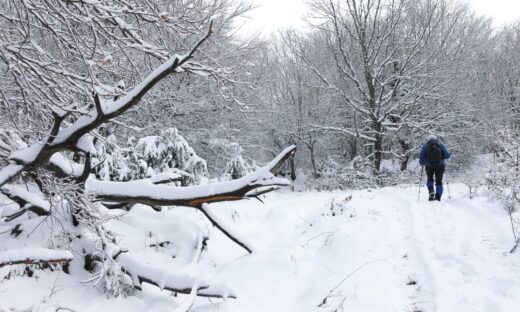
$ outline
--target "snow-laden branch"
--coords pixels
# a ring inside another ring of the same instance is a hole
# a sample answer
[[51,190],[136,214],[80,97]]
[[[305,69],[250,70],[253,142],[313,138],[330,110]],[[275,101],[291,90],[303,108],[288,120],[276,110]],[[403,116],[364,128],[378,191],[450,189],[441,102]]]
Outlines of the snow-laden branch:
[[23,171],[24,167],[25,166],[14,164],[10,164],[0,170],[0,186],[1,186],[8,182],[15,177],[21,172]]
[[216,215],[215,215],[207,204],[203,204],[199,210],[209,219],[213,226],[217,227],[220,231],[234,242],[243,248],[249,253],[252,253],[255,249],[252,243],[251,243],[245,238],[240,235],[236,232],[231,229],[227,226],[225,226],[223,221],[218,219]]
[[2,215],[2,217],[5,217],[5,221],[8,222],[22,215],[27,211],[33,212],[40,216],[49,215],[50,213],[50,205],[47,201],[35,194],[30,192],[23,188],[19,186],[15,185],[6,185],[0,188],[0,193],[2,193],[20,206],[20,210],[6,216]]
[[209,221],[225,235],[248,252],[252,253],[253,249],[252,245],[239,235],[221,223],[206,204],[217,202],[239,200],[247,198],[257,198],[261,195],[274,190],[281,186],[285,186],[291,184],[288,180],[274,176],[284,162],[295,153],[296,147],[291,145],[283,151],[267,165],[252,173],[236,180],[210,184],[187,187],[179,187],[154,184],[154,180],[141,180],[126,182],[116,182],[93,180],[86,181],[86,192],[93,195],[100,201],[122,203],[139,203],[151,206],[186,206],[198,209],[207,217]]
[[228,287],[219,285],[210,288],[208,283],[191,276],[175,274],[163,269],[150,265],[138,260],[129,253],[123,253],[118,256],[116,261],[122,266],[124,271],[132,278],[135,288],[140,289],[143,282],[151,284],[163,289],[185,294],[195,294],[199,296],[218,298],[237,298]]
[[56,153],[50,158],[46,168],[54,172],[57,176],[62,177],[68,177],[76,179],[81,177],[85,169],[85,165],[79,164],[71,160],[66,157],[61,153]]
[[283,151],[267,165],[254,172],[236,180],[222,182],[188,187],[176,187],[147,183],[143,181],[117,182],[91,180],[86,182],[86,189],[88,193],[96,196],[98,200],[108,202],[139,203],[151,206],[184,206],[197,208],[201,208],[203,204],[225,201],[238,200],[246,198],[256,197],[262,189],[268,189],[272,190],[277,186],[285,186],[291,184],[288,180],[274,176],[282,164],[286,160],[295,153],[296,147],[291,145]]
[[212,32],[212,25],[211,21],[207,33],[184,55],[175,55],[158,67],[133,89],[124,96],[115,101],[102,103],[98,101],[100,99],[95,95],[96,103],[95,107],[91,111],[77,119],[71,124],[65,127],[62,124],[63,118],[55,118],[55,123],[50,132],[47,138],[28,147],[28,148],[11,153],[9,159],[16,164],[9,165],[0,170],[0,187],[24,170],[29,170],[44,166],[55,153],[66,150],[82,151],[80,142],[83,136],[103,124],[124,113],[139,103],[144,96],[159,82],[170,74],[183,71],[182,65],[186,64],[193,57],[195,53],[208,38]]
[[5,251],[0,253],[0,268],[6,265],[25,264],[64,264],[68,263],[73,260],[73,256],[71,252],[66,250],[57,250],[42,248],[25,248],[23,249],[13,249]]

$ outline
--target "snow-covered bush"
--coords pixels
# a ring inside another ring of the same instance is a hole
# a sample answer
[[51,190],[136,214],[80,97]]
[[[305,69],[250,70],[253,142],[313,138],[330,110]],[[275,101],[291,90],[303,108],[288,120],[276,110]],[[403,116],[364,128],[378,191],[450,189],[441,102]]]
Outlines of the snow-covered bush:
[[234,155],[228,162],[225,167],[222,179],[225,180],[232,180],[240,178],[254,171],[256,168],[254,164],[250,164],[245,161],[242,156],[242,149],[239,144],[236,143],[232,146],[235,150]]
[[120,147],[117,143],[117,139],[113,135],[108,137],[105,142],[99,142],[96,147],[98,155],[95,160],[93,166],[96,177],[102,180],[119,181],[127,181],[150,178],[167,175],[178,185],[184,186],[198,184],[203,178],[207,177],[207,163],[197,155],[187,142],[178,132],[177,128],[170,128],[163,131],[157,136],[148,136],[137,140],[131,136],[128,140],[126,147]]
[[121,148],[117,144],[117,138],[113,135],[109,135],[104,142],[99,142],[96,146],[96,157],[92,160],[93,166],[92,172],[96,174],[96,177],[102,180],[124,181],[125,179],[120,176],[124,174],[121,169],[124,164],[121,153]]
[[520,241],[518,234],[520,230],[520,146],[519,142],[520,136],[516,133],[508,129],[500,133],[497,140],[494,145],[495,160],[486,177],[486,182],[488,189],[495,198],[503,201],[505,210],[507,211],[510,217],[513,234],[516,242],[515,250]]
[[322,190],[347,189],[356,189],[375,188],[379,187],[397,185],[408,180],[407,172],[402,172],[397,168],[393,169],[382,166],[378,174],[374,174],[373,168],[371,162],[363,157],[359,156],[354,158],[351,162],[344,164],[331,159],[318,164],[319,176],[313,179],[308,179],[306,182],[308,188]]

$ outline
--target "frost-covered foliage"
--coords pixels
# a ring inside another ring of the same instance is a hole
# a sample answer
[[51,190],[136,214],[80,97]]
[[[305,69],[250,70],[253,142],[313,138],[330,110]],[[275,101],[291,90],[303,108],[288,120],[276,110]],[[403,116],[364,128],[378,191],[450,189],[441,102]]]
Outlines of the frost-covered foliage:
[[519,137],[516,135],[503,133],[500,137],[500,141],[496,142],[495,149],[495,160],[494,165],[486,177],[486,180],[488,188],[496,197],[504,200],[508,210],[517,211],[520,206],[520,146],[518,142]]
[[242,149],[239,144],[235,143],[233,146],[235,150],[234,156],[229,160],[225,167],[222,179],[225,180],[232,180],[240,178],[254,171],[257,167],[253,164],[250,164],[245,161],[242,156]]
[[494,147],[495,151],[495,161],[486,177],[487,186],[492,195],[496,198],[503,201],[505,210],[507,211],[510,217],[514,237],[518,245],[518,234],[520,230],[520,217],[519,213],[520,209],[520,150],[519,135],[508,128],[500,133]]
[[386,186],[392,186],[407,182],[413,173],[407,171],[401,172],[398,167],[392,168],[382,166],[378,174],[374,174],[372,163],[364,157],[358,156],[348,163],[344,164],[331,159],[318,165],[319,176],[306,182],[309,188],[315,188],[321,190],[348,189],[355,189],[376,188]]
[[0,127],[0,165],[5,165],[7,162],[7,158],[12,151],[28,147],[27,145],[20,137],[17,132],[12,130]]
[[176,128],[169,128],[157,136],[149,136],[139,139],[129,138],[125,147],[119,147],[116,137],[112,135],[107,138],[105,142],[98,142],[96,147],[98,155],[94,162],[94,172],[99,179],[113,181],[127,181],[150,178],[168,174],[170,181],[182,186],[197,184],[208,175],[206,161],[199,157],[184,138],[180,134]]

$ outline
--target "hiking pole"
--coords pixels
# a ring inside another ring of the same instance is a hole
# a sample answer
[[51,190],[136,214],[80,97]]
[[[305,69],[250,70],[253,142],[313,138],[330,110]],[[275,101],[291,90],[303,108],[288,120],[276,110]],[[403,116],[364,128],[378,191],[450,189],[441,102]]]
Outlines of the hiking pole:
[[451,199],[451,194],[449,186],[449,182],[448,181],[447,176],[445,173],[445,177],[448,193],[448,198]]
[[422,178],[424,170],[424,166],[421,166],[421,171],[419,184],[418,197],[418,201],[420,201],[420,193],[422,186]]

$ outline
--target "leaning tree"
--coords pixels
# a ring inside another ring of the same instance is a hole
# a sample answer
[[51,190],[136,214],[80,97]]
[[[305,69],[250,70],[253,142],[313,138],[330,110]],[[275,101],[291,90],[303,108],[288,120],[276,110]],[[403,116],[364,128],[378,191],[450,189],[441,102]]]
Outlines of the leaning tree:
[[118,244],[118,234],[104,226],[107,220],[119,217],[110,212],[108,203],[142,204],[154,207],[165,206],[183,206],[198,209],[221,231],[249,252],[253,248],[219,223],[208,205],[212,203],[257,197],[289,182],[274,175],[284,161],[294,154],[295,148],[290,146],[264,167],[237,180],[211,184],[185,187],[169,186],[166,180],[140,180],[124,182],[99,181],[92,175],[91,158],[96,151],[93,145],[93,139],[104,139],[98,129],[115,124],[124,124],[123,114],[138,111],[143,104],[153,107],[153,99],[161,98],[157,90],[179,89],[194,77],[205,77],[221,86],[234,82],[226,77],[231,71],[220,66],[218,42],[228,40],[233,19],[250,8],[240,1],[228,0],[165,1],[135,0],[92,1],[87,0],[2,0],[0,8],[0,69],[4,76],[0,83],[0,118],[2,125],[0,136],[0,191],[18,208],[3,210],[0,233],[20,239],[46,220],[53,219],[61,225],[50,235],[65,236],[71,251],[36,248],[4,252],[0,256],[0,266],[18,263],[48,264],[55,263],[66,264],[79,254],[85,261],[85,268],[93,272],[92,280],[103,281],[106,291],[117,295],[125,292],[125,283],[139,290],[143,281],[177,292],[210,297],[230,297],[232,293],[210,287],[205,281],[142,262],[131,249],[121,248]]

